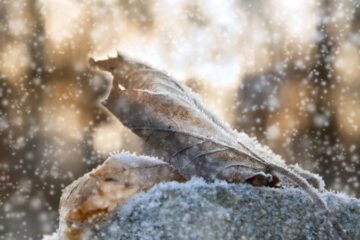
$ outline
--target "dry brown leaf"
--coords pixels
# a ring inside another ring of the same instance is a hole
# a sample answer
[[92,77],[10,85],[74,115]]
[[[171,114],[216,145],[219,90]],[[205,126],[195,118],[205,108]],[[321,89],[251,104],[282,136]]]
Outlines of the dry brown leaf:
[[[200,176],[208,180],[223,179],[229,182],[248,182],[254,185],[271,186],[278,186],[280,179],[283,185],[297,185],[278,173],[273,172],[269,164],[273,163],[287,168],[281,159],[260,146],[257,142],[243,134],[239,134],[218,119],[210,112],[204,108],[197,96],[188,88],[170,77],[145,65],[119,55],[118,57],[96,62],[92,60],[92,64],[112,73],[114,77],[112,89],[108,98],[104,104],[122,123],[138,135],[143,138],[155,155],[159,156],[172,165],[187,179],[193,176]],[[295,168],[296,172],[304,177],[317,187],[323,186],[321,179],[317,176],[299,168]]]
[[147,190],[156,184],[161,182],[176,181],[184,181],[185,179],[175,170],[168,164],[157,159],[144,156],[137,156],[126,153],[119,153],[108,158],[103,164],[72,183],[63,192],[60,202],[60,222],[59,231],[60,239],[72,239],[70,240],[83,239],[86,235],[86,231],[105,223],[104,221],[110,217],[116,207],[121,204],[128,198],[136,193]]

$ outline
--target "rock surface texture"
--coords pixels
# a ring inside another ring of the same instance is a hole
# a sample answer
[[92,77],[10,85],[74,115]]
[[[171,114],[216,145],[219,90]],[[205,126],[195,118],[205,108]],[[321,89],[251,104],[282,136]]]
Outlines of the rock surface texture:
[[[222,182],[217,182],[209,184],[199,179],[193,179],[186,183],[173,183],[159,184],[146,193],[141,193],[132,197],[123,205],[118,207],[113,215],[109,216],[108,223],[97,230],[91,229],[88,235],[89,239],[209,239],[337,239],[338,235],[324,215],[308,197],[304,192],[297,189],[278,189],[262,187],[255,187],[245,184],[229,184]],[[360,201],[340,194],[326,192],[321,194],[331,211],[353,239],[360,239]],[[56,234],[44,238],[44,240],[57,239]]]

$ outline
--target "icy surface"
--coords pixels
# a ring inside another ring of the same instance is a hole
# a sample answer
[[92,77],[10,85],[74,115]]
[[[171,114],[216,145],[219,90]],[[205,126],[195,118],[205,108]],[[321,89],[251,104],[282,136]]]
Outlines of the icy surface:
[[[258,188],[242,184],[227,184],[223,182],[208,184],[199,179],[194,179],[183,184],[173,182],[164,184],[159,184],[146,193],[139,194],[129,199],[126,204],[118,208],[117,212],[108,225],[103,227],[97,232],[93,232],[91,239],[337,239],[337,234],[320,210],[313,204],[306,194],[297,189],[286,189]],[[328,192],[321,194],[340,224],[348,231],[353,239],[360,239],[360,201],[343,195]],[[52,238],[43,239],[55,239],[53,234]]]
[[109,159],[112,159],[118,162],[123,165],[127,166],[131,168],[135,168],[147,166],[153,166],[166,164],[166,163],[154,157],[146,156],[142,155],[138,157],[135,153],[123,152],[118,152],[120,153],[115,153],[110,156]]

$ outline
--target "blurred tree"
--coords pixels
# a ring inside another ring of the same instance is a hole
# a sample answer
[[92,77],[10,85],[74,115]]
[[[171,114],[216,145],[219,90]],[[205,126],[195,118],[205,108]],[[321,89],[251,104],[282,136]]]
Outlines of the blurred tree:
[[318,163],[318,172],[323,176],[325,181],[329,186],[334,187],[334,181],[341,176],[346,181],[347,176],[344,176],[344,168],[341,166],[345,159],[345,152],[340,140],[339,124],[337,123],[336,112],[336,101],[333,93],[338,85],[335,79],[334,66],[333,62],[334,58],[333,54],[334,50],[337,46],[336,38],[330,32],[331,6],[331,0],[323,0],[319,8],[320,12],[317,29],[315,64],[312,68],[309,78],[309,86],[311,89],[310,102],[314,104],[314,111],[310,111],[310,124],[307,129],[304,129],[305,135],[309,135],[311,142],[309,152],[311,153],[314,163]]
[[[333,1],[325,0],[318,5],[318,17],[315,42],[311,47],[313,59],[305,66],[298,65],[298,59],[284,59],[284,66],[281,70],[274,64],[268,71],[248,75],[243,79],[239,89],[239,99],[238,116],[236,122],[237,128],[257,137],[263,142],[265,142],[290,162],[299,162],[316,171],[323,176],[328,187],[338,190],[344,190],[343,186],[352,178],[358,178],[355,171],[348,171],[349,168],[359,169],[360,164],[354,162],[348,152],[354,142],[349,141],[342,136],[337,114],[339,106],[336,94],[342,88],[339,84],[340,79],[335,71],[334,63],[339,44],[343,39],[339,29],[335,26],[334,17],[334,12],[338,6]],[[359,190],[354,185],[345,190],[353,193],[360,194]]]

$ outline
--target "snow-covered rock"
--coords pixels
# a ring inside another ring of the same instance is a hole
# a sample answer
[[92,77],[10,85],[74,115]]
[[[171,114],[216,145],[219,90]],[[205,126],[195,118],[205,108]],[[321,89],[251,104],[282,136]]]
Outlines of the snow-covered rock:
[[[103,226],[98,230],[91,230],[89,239],[137,239],[141,240],[152,239],[239,239],[338,239],[337,233],[321,211],[308,197],[303,191],[296,189],[278,189],[252,186],[244,184],[228,184],[224,182],[217,182],[209,184],[200,179],[193,179],[186,183],[177,183],[173,182],[157,185],[146,193],[141,193],[132,197],[123,205],[118,207],[115,214],[109,217],[109,224]],[[350,235],[354,239],[360,239],[360,200],[333,193],[325,192],[322,196],[341,225]],[[43,239],[57,239],[55,234]]]

